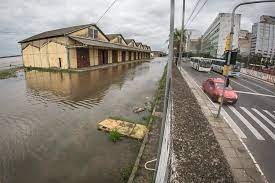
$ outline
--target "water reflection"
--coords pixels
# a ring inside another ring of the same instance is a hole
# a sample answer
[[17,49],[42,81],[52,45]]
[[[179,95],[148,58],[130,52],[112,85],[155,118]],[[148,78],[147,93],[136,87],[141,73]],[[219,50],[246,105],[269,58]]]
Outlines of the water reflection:
[[9,79],[0,81],[0,145],[0,183],[24,183],[81,182],[120,182],[120,169],[134,162],[139,145],[137,141],[126,139],[116,144],[111,143],[105,134],[97,130],[97,123],[109,116],[126,116],[132,119],[141,119],[143,114],[133,114],[132,109],[137,106],[141,106],[146,102],[151,100],[163,70],[165,62],[156,59],[152,63],[132,64],[88,72],[80,73],[54,73],[33,71],[25,73],[25,78]]
[[139,69],[142,70],[132,70],[130,73],[126,74],[130,70],[128,69],[135,68],[142,63],[132,63],[127,65],[122,65],[110,68],[88,72],[78,73],[43,72],[37,71],[26,72],[25,75],[26,76],[27,96],[34,99],[42,103],[55,102],[59,104],[67,107],[71,109],[82,107],[87,108],[91,108],[95,105],[99,104],[104,96],[111,86],[114,87],[122,88],[124,82],[126,78],[129,80],[133,80],[137,72],[141,72],[144,74],[149,71],[149,66],[145,66]]

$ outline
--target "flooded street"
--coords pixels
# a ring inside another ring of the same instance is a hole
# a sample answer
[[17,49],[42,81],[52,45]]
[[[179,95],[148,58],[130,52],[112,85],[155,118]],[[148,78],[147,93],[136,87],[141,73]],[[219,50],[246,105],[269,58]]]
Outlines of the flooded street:
[[120,182],[121,169],[129,167],[134,162],[141,143],[135,140],[126,138],[116,143],[110,141],[107,134],[97,130],[97,123],[110,116],[122,116],[134,120],[141,121],[144,114],[133,114],[133,108],[143,106],[145,102],[151,101],[166,63],[164,58],[155,58],[151,62],[139,63],[133,63],[100,70],[76,73],[43,72],[33,71],[19,74],[18,78],[0,80],[0,145],[0,183],[49,183],[58,182],[75,183]]

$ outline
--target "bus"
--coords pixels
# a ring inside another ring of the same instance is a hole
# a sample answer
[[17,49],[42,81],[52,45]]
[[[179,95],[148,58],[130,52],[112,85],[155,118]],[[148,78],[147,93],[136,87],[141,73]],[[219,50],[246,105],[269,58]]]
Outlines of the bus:
[[[211,59],[212,61],[211,70],[217,72],[221,74],[223,74],[223,68],[226,63],[226,61],[221,59]],[[240,72],[241,66],[240,62],[236,62],[236,65],[230,65],[229,74],[229,76],[234,77],[238,77],[240,76]]]
[[196,69],[198,71],[202,71],[209,72],[211,69],[211,60],[207,58],[199,57],[191,57],[191,62],[192,68]]

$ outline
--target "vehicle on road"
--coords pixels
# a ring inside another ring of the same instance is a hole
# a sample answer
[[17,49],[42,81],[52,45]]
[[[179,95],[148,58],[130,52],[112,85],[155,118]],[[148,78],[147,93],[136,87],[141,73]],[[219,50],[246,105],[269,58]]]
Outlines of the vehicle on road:
[[[226,63],[226,61],[221,59],[211,59],[212,63],[211,68],[211,70],[217,72],[221,74],[223,73],[223,68]],[[240,72],[241,66],[240,62],[236,62],[236,65],[230,65],[231,68],[229,70],[229,76],[234,77],[238,77],[240,76]]]
[[209,72],[211,69],[211,60],[207,58],[199,57],[191,57],[191,62],[192,68],[193,68],[198,71],[200,71]]
[[[220,102],[223,90],[224,84],[224,80],[221,78],[208,78],[207,80],[203,82],[202,87],[203,91],[215,102]],[[224,97],[224,103],[233,104],[234,104],[237,102],[238,98],[238,96],[236,92],[229,86],[225,88]]]

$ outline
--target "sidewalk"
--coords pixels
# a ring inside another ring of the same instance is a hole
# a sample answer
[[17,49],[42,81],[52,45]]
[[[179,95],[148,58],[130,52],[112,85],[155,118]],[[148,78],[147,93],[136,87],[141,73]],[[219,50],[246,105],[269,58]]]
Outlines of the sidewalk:
[[172,84],[173,114],[172,125],[172,147],[171,170],[170,182],[258,182],[265,182],[264,176],[259,172],[244,145],[227,124],[222,117],[218,118],[215,118],[217,111],[216,107],[210,102],[205,94],[201,90],[187,73],[182,68],[180,72],[177,67],[173,64],[172,75],[173,79]]

